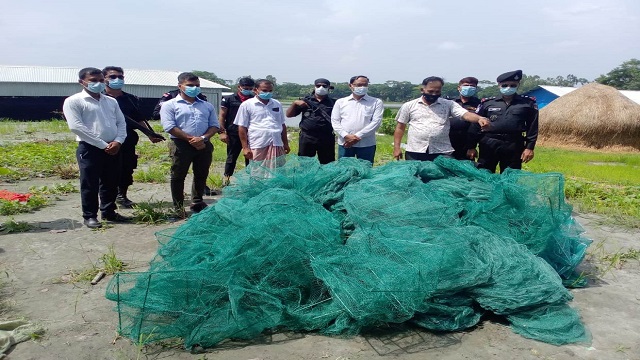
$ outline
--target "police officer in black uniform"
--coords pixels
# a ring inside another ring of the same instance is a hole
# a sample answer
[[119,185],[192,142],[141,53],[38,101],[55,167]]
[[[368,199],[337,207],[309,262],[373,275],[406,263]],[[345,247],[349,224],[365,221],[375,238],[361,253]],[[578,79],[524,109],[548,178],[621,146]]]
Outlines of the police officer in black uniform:
[[315,89],[312,93],[300,99],[293,102],[286,112],[286,117],[295,117],[301,113],[299,148],[298,156],[314,157],[317,154],[320,164],[326,164],[335,160],[335,138],[331,122],[331,113],[336,100],[328,96],[329,90],[333,88],[330,84],[329,80],[322,78],[314,80]]
[[[453,157],[458,160],[475,160],[475,149],[470,150],[469,130],[472,123],[456,117],[450,117],[450,129],[449,136],[451,144],[454,149]],[[450,99],[455,101],[465,109],[471,112],[476,112],[477,108],[480,103],[480,99],[475,96],[477,91],[478,79],[474,77],[465,77],[459,81],[458,91],[460,96]]]
[[124,85],[124,72],[121,67],[109,66],[102,70],[105,80],[105,95],[110,96],[116,99],[123,114],[126,122],[127,136],[120,149],[121,157],[121,163],[117,197],[116,202],[124,208],[132,208],[134,203],[127,197],[128,187],[133,184],[133,171],[137,168],[138,158],[135,148],[140,138],[135,130],[136,129],[142,130],[149,138],[151,142],[156,143],[165,139],[161,136],[154,133],[150,128],[146,122],[145,116],[139,111],[139,97],[121,90]]
[[[224,171],[223,186],[227,186],[230,182],[230,178],[234,173],[238,157],[242,151],[242,146],[238,131],[238,126],[234,124],[235,117],[241,104],[254,96],[254,91],[255,83],[252,78],[246,77],[238,80],[238,91],[233,94],[222,98],[219,115],[220,129],[220,140],[227,144],[227,156]],[[249,164],[249,160],[245,158],[245,166]]]
[[538,109],[535,98],[516,94],[517,88],[522,78],[522,70],[517,70],[499,75],[497,80],[502,96],[483,99],[476,112],[480,115],[490,119],[490,126],[482,132],[476,126],[474,133],[479,144],[479,152],[478,167],[494,172],[499,163],[501,173],[507,168],[521,169],[522,163],[530,161],[534,156],[534,149],[538,134]]

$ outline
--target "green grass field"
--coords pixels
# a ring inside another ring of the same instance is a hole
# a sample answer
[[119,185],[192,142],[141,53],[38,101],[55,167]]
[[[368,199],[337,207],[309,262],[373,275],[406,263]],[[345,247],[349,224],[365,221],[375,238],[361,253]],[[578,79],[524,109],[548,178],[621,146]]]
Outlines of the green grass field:
[[[606,215],[615,223],[633,227],[640,227],[640,153],[610,153],[591,150],[568,150],[552,148],[537,147],[533,161],[524,165],[524,169],[535,173],[556,172],[564,174],[566,181],[565,192],[569,200],[580,212],[591,212]],[[29,141],[7,144],[0,147],[0,180],[9,181],[25,180],[37,176],[59,176],[63,178],[72,177],[77,170],[75,156],[76,142],[70,139],[53,141]],[[139,167],[134,176],[137,182],[163,183],[168,181],[169,161],[168,150],[166,144],[152,144],[142,135],[138,146],[139,160]],[[69,132],[63,121],[30,123],[2,120],[0,124],[0,136],[7,137],[20,132],[44,132],[52,134]],[[375,165],[380,165],[393,160],[393,136],[383,135],[378,137]],[[215,136],[212,140],[214,147],[214,167],[220,169],[226,157],[226,146]],[[292,155],[297,153],[298,133],[292,128],[289,135]],[[211,173],[211,185],[215,186],[220,177],[216,170]],[[156,131],[162,131],[158,122],[151,122]],[[238,160],[238,170],[243,168],[243,162]]]

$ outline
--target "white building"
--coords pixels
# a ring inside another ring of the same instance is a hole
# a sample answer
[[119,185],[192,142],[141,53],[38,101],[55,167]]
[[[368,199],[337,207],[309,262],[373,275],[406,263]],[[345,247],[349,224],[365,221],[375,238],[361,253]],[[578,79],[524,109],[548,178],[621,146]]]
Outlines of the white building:
[[[0,65],[0,118],[10,118],[20,120],[41,120],[60,117],[63,102],[65,98],[80,91],[82,86],[78,84],[78,73],[81,68],[71,67],[13,66],[6,66]],[[153,108],[164,93],[176,89],[178,83],[177,78],[180,71],[146,70],[129,69],[125,68],[125,86],[123,90],[139,97],[141,101],[141,111],[150,118]],[[201,86],[202,92],[217,109],[220,103],[222,92],[230,88],[201,78]]]

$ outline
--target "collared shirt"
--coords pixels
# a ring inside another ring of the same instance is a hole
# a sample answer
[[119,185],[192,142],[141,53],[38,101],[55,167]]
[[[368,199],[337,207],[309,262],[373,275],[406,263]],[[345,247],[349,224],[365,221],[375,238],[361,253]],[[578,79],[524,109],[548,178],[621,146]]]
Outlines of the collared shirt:
[[122,144],[126,137],[126,125],[125,120],[116,100],[101,94],[98,100],[94,98],[85,90],[84,90],[65,99],[63,107],[63,113],[70,129],[76,136],[76,141],[83,141],[93,146],[103,149],[107,147],[108,143],[115,141]]
[[361,140],[352,146],[357,147],[367,147],[376,145],[375,131],[381,126],[384,107],[382,100],[366,95],[358,100],[352,95],[336,100],[331,115],[332,126],[338,137],[338,145],[344,145],[344,136],[351,134],[358,136]]
[[427,105],[424,101],[422,97],[411,101],[402,105],[396,117],[396,121],[405,124],[410,124],[407,139],[407,144],[406,151],[422,153],[439,154],[451,154],[454,150],[449,140],[450,120],[451,116],[458,117],[462,117],[467,111],[454,101],[440,98],[431,105]]
[[277,146],[284,146],[281,136],[285,122],[285,116],[280,102],[271,98],[267,104],[262,103],[256,96],[243,102],[240,106],[234,121],[234,124],[248,129],[248,141],[250,149],[257,149],[266,147],[270,145]]
[[242,103],[247,100],[251,98],[250,96],[245,97],[245,100],[243,101],[241,96],[237,93],[223,97],[219,106],[227,109],[227,113],[225,119],[225,129],[227,134],[231,134],[238,135],[238,130],[237,125],[234,125],[235,118],[237,114],[239,108]]
[[491,124],[488,129],[481,132],[479,126],[474,124],[469,132],[473,132],[476,141],[485,136],[491,136],[491,134],[504,135],[521,135],[525,131],[525,145],[527,149],[533,150],[537,141],[538,131],[538,107],[535,98],[516,94],[513,98],[510,104],[506,103],[503,97],[495,97],[483,99],[476,112],[476,113],[489,119]]
[[[178,96],[163,103],[160,112],[161,123],[165,132],[167,132],[176,127],[183,131],[191,136],[203,136],[210,127],[219,127],[217,116],[215,109],[211,103],[202,100],[197,98],[192,104],[183,99],[181,95]],[[175,136],[171,135],[171,138],[176,138]]]

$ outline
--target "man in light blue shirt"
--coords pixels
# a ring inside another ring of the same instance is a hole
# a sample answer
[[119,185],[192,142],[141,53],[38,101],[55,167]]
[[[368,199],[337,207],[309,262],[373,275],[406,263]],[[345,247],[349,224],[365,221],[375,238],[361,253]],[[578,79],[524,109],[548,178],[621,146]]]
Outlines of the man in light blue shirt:
[[170,134],[171,140],[169,144],[170,156],[172,160],[170,179],[170,184],[173,203],[175,208],[180,214],[184,214],[184,182],[191,163],[193,172],[192,196],[190,208],[195,214],[207,207],[203,200],[206,181],[212,160],[213,144],[208,140],[219,131],[219,125],[215,108],[211,104],[196,97],[200,94],[200,80],[196,75],[186,72],[178,76],[180,94],[174,98],[163,103],[160,112],[161,121],[164,131]]

